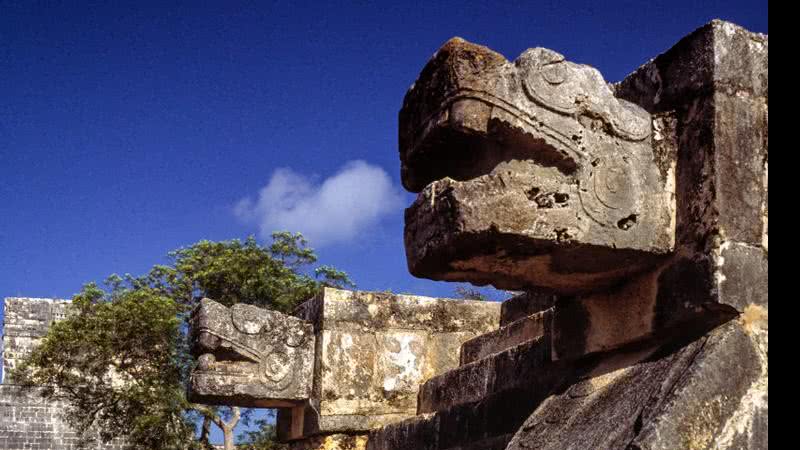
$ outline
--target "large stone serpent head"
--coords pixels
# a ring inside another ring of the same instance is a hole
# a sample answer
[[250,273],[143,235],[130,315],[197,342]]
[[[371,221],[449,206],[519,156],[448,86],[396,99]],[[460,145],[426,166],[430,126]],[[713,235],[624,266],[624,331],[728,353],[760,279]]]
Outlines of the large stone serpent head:
[[406,95],[399,117],[402,182],[407,189],[420,195],[406,211],[405,241],[409,268],[413,275],[440,280],[467,281],[480,285],[490,283],[505,289],[548,288],[564,294],[603,288],[656,262],[674,247],[674,169],[665,138],[653,132],[653,118],[640,107],[615,97],[612,90],[595,68],[566,61],[562,55],[544,48],[529,49],[512,62],[490,49],[454,37],[435,53]]

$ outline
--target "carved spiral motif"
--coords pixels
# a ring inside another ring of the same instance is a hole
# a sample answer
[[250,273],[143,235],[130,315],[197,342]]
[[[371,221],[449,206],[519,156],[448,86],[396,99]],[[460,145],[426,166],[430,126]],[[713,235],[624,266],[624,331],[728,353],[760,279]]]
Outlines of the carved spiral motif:
[[613,155],[606,158],[595,161],[589,171],[589,175],[579,191],[582,205],[584,209],[591,218],[603,225],[615,225],[621,213],[615,211],[625,211],[633,209],[635,202],[635,181],[628,162],[618,155]]
[[231,318],[235,328],[243,334],[252,335],[261,332],[267,331],[271,328],[269,316],[265,315],[262,310],[254,306],[245,304],[236,304],[231,307]]
[[293,329],[287,330],[285,340],[286,345],[290,347],[298,347],[304,343],[306,338],[305,332],[300,328]]
[[277,351],[273,351],[261,358],[260,365],[260,372],[269,383],[274,385],[275,389],[285,389],[291,382],[293,378],[288,376],[292,368],[292,361],[290,357],[284,353]]
[[626,140],[639,141],[649,136],[651,125],[649,115],[643,110],[616,98],[605,82],[600,73],[593,69],[567,62],[563,55],[548,49],[534,48],[526,51],[517,61],[523,71],[522,83],[527,96],[536,103],[550,110],[566,115],[575,115],[587,110],[607,124],[614,134]]

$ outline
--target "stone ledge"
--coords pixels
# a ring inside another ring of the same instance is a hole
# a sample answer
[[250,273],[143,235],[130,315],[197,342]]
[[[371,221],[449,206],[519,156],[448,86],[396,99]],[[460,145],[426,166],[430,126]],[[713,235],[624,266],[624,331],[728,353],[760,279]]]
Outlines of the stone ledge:
[[550,335],[550,329],[552,309],[528,316],[506,325],[497,330],[482,335],[466,341],[461,348],[461,366],[465,365],[486,357],[492,354],[504,351],[518,345]]

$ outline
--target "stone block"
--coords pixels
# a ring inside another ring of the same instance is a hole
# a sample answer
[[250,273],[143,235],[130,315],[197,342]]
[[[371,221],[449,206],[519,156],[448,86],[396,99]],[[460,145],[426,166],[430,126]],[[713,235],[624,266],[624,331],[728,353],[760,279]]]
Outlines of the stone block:
[[367,446],[367,435],[358,435],[332,434],[334,435],[319,436],[292,442],[288,444],[288,450],[365,450]]
[[439,431],[439,417],[434,414],[428,414],[407,419],[370,432],[366,450],[436,450],[440,448],[438,443]]
[[10,297],[4,299],[3,352],[3,383],[9,383],[8,374],[40,341],[44,337],[52,323],[65,318],[68,313],[69,300],[61,299],[33,298],[24,298]]
[[[306,404],[303,436],[326,433],[366,431],[416,414],[418,387],[427,380],[458,366],[460,347],[466,340],[499,327],[500,303],[470,301],[325,288],[319,295],[300,306],[293,314],[313,325],[316,335],[315,373],[313,393]],[[278,412],[286,420],[290,410]]]
[[766,225],[766,182],[768,143],[768,39],[766,35],[750,32],[731,23],[715,20],[691,33],[668,51],[642,66],[615,87],[616,94],[643,107],[652,113],[674,111],[677,117],[678,139],[678,161],[676,169],[677,222],[676,227],[678,246],[709,245],[714,235],[719,235],[721,241],[728,240],[762,246]]
[[[442,402],[436,406],[436,412],[422,413],[415,418],[391,424],[370,433],[368,448],[375,450],[414,449],[447,450],[502,450],[529,415],[542,401],[572,378],[572,366],[558,362],[545,367],[537,363],[538,359],[532,357],[531,348],[524,349],[524,345],[503,354],[492,363],[493,368],[494,390],[471,397],[473,401]],[[461,391],[466,391],[470,387],[466,386]]]
[[527,291],[514,296],[502,302],[501,311],[501,319],[500,323],[501,327],[536,313],[552,308],[557,300],[557,296],[549,292]]
[[501,327],[497,330],[490,332],[466,341],[461,347],[461,365],[469,364],[492,354],[501,352],[523,343],[551,336],[550,326],[552,309],[524,317],[516,321]]
[[488,396],[513,390],[525,384],[525,389],[538,393],[547,392],[554,380],[551,375],[562,370],[561,365],[551,363],[549,339],[540,337],[451,370],[432,378],[423,384],[419,392],[418,413],[428,413],[443,410],[453,406],[480,401]]
[[453,405],[478,401],[491,393],[494,387],[494,358],[488,357],[459,367],[432,378],[423,384],[419,392],[418,413],[428,413],[437,411]]
[[766,335],[761,323],[743,317],[726,324],[689,344],[674,342],[669,346],[606,356],[586,368],[581,380],[543,402],[522,425],[507,449],[620,448],[663,449],[688,448],[739,448],[756,449],[767,448],[767,360]]
[[439,280],[464,281],[506,289],[544,287],[563,293],[599,290],[648,267],[674,248],[674,171],[669,170],[674,152],[659,152],[653,138],[654,119],[644,109],[616,97],[596,69],[566,61],[563,55],[543,48],[529,49],[511,63],[493,50],[455,38],[447,42],[428,63],[406,96],[400,115],[400,144],[403,185],[420,195],[406,213],[405,244],[411,274]]
[[315,338],[311,324],[297,318],[245,304],[236,304],[229,308],[210,299],[202,299],[191,319],[192,349],[199,362],[192,372],[190,383],[190,399],[195,402],[211,404],[222,404],[255,407],[287,407],[311,397],[314,358]]
[[730,94],[741,92],[758,97],[768,97],[768,35],[751,32],[735,24],[720,20],[713,20],[683,38],[668,50],[637,69],[622,81],[613,86],[617,96],[628,100],[653,113],[681,109],[688,100],[708,95],[714,92],[723,92]]
[[560,299],[554,311],[553,352],[554,358],[577,358],[589,353],[607,351],[652,338],[686,335],[709,329],[747,310],[766,309],[768,287],[767,230],[767,48],[767,37],[722,21],[713,21],[682,40],[671,49],[640,68],[615,87],[616,94],[642,106],[653,114],[659,124],[653,136],[675,141],[666,147],[674,150],[675,196],[676,249],[672,254],[644,272],[626,277],[622,284],[594,293],[582,293]]

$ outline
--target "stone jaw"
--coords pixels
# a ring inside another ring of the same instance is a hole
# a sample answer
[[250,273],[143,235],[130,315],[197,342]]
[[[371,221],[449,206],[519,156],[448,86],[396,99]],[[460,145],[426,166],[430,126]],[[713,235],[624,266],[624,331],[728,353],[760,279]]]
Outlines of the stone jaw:
[[229,308],[210,299],[203,299],[190,319],[192,352],[199,360],[191,376],[189,397],[191,401],[203,403],[250,407],[288,407],[311,397],[313,375],[315,338],[311,324],[297,318],[245,304],[236,304]]
[[400,147],[404,187],[421,194],[406,212],[405,239],[409,269],[416,276],[440,280],[465,281],[508,289],[546,287],[565,294],[606,288],[622,278],[652,266],[674,248],[674,149],[667,125],[634,104],[617,98],[596,69],[565,61],[561,54],[542,48],[529,49],[512,63],[494,51],[456,38],[447,42],[432,58],[406,96],[400,115]]

